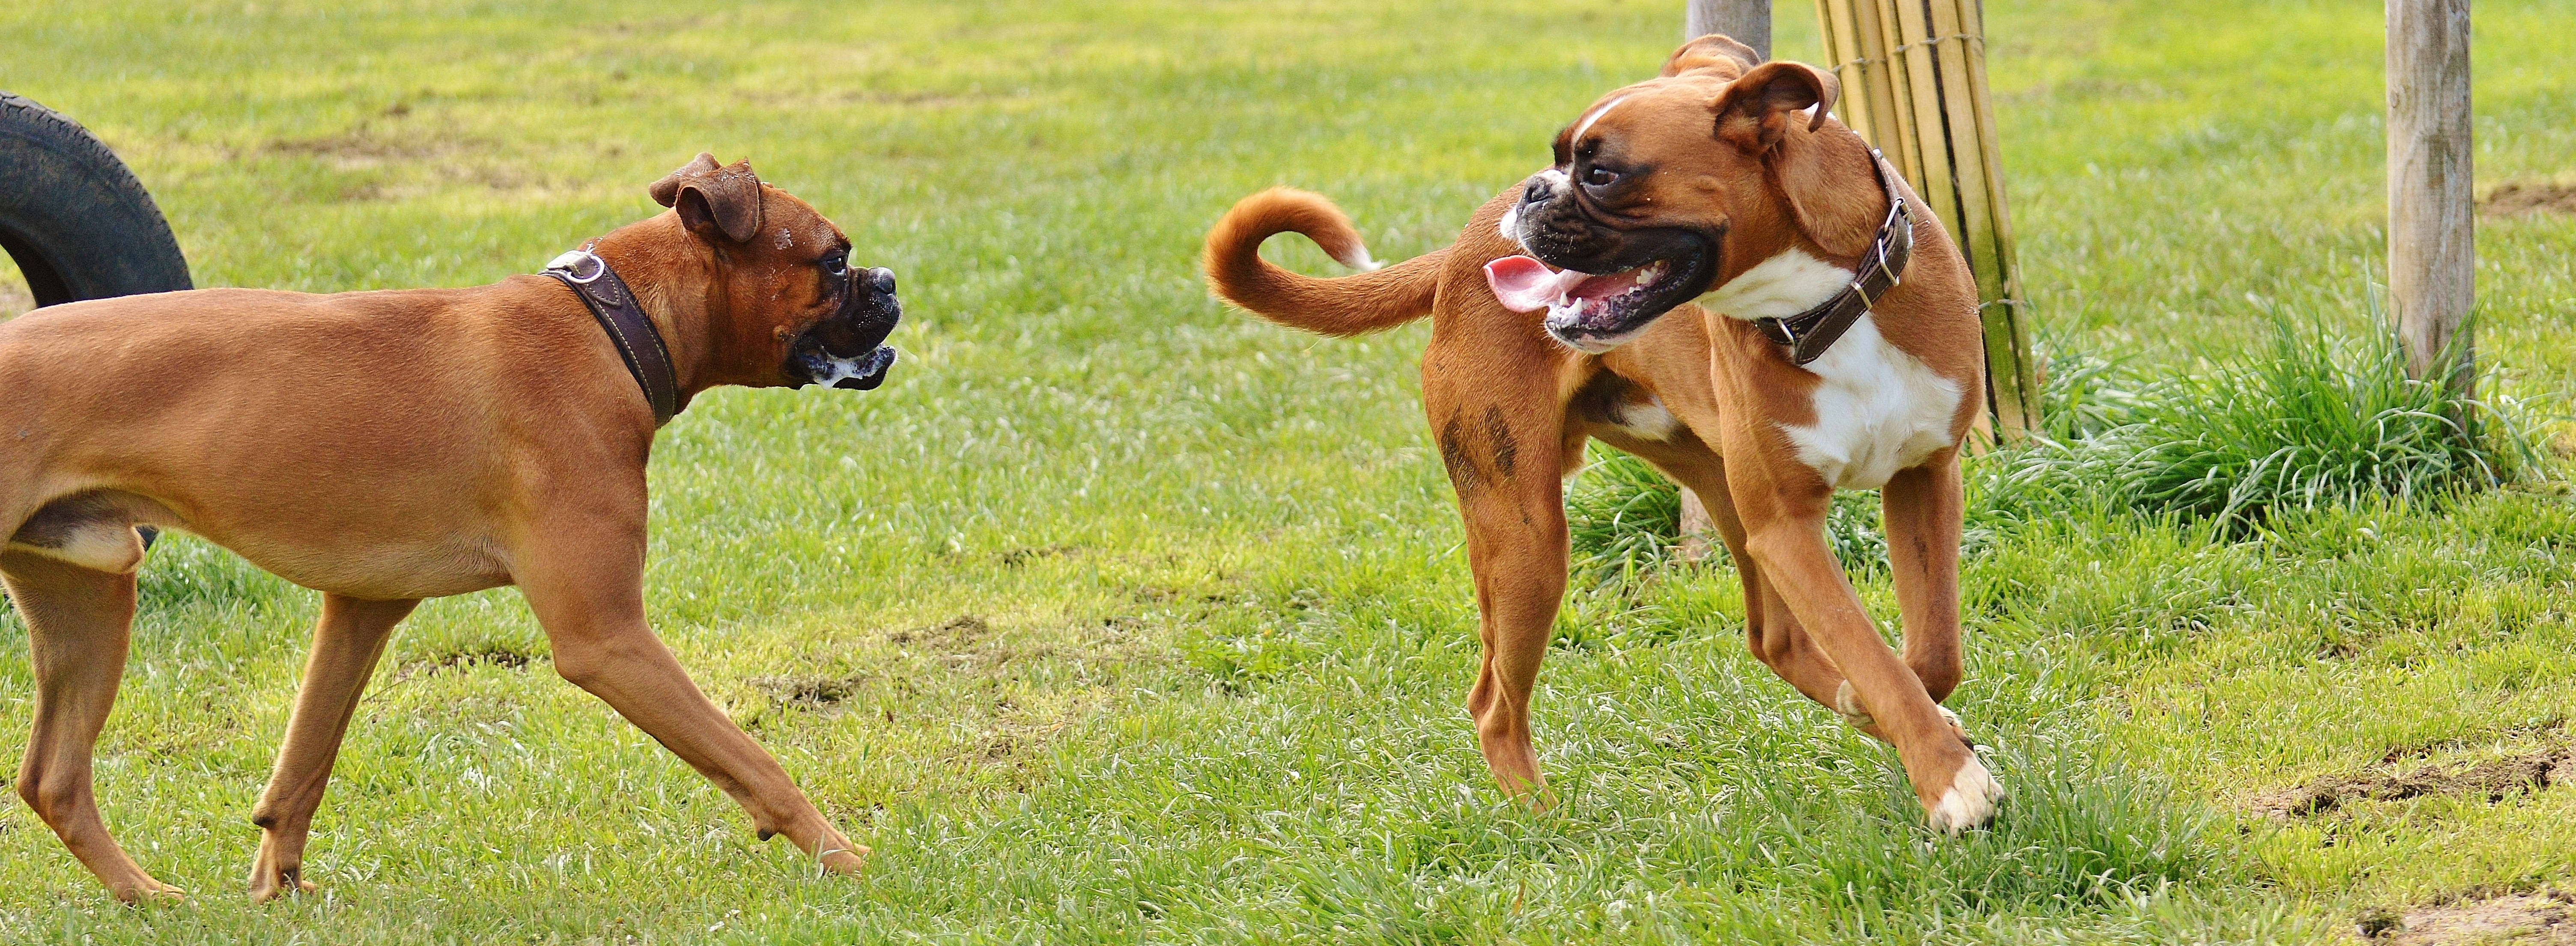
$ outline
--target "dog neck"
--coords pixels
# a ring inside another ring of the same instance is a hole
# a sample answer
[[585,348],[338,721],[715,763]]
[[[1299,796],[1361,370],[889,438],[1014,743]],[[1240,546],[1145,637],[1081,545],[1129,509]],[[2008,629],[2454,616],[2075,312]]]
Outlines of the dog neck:
[[[678,407],[683,410],[695,394],[723,382],[708,360],[715,356],[712,304],[722,299],[711,279],[716,269],[712,259],[681,259],[666,248],[694,244],[683,228],[666,215],[623,227],[600,238],[592,250],[625,278],[640,307],[661,335],[670,354],[678,390]],[[688,281],[673,274],[702,274],[694,286],[677,284]],[[643,231],[658,225],[665,226],[671,233]]]

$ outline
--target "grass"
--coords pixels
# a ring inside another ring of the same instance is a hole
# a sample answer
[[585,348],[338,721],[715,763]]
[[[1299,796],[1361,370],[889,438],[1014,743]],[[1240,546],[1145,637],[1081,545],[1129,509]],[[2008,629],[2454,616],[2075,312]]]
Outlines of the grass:
[[[2256,531],[2075,501],[1985,532],[1963,578],[1971,676],[1955,700],[2016,795],[1995,832],[1949,843],[1924,833],[1886,752],[1795,695],[1743,652],[1732,574],[1648,567],[1573,596],[1536,702],[1540,749],[1566,804],[1533,814],[1497,797],[1460,708],[1478,658],[1461,534],[1415,404],[1420,325],[1362,342],[1315,341],[1211,303],[1189,266],[1201,229],[1243,192],[1290,183],[1335,195],[1387,260],[1446,244],[1472,207],[1546,161],[1547,137],[1604,90],[1653,72],[1680,19],[1670,3],[1395,5],[1319,1],[1292,5],[737,3],[668,12],[605,4],[16,4],[0,10],[11,46],[0,84],[79,117],[132,162],[178,230],[201,284],[336,290],[491,282],[651,209],[642,186],[704,148],[810,199],[905,282],[907,360],[883,391],[712,393],[665,431],[656,452],[648,607],[682,661],[877,858],[863,880],[823,879],[672,756],[550,673],[544,639],[508,590],[432,602],[404,627],[356,720],[309,854],[324,896],[253,908],[237,894],[257,835],[246,819],[284,725],[314,598],[185,537],[156,550],[123,697],[101,746],[100,785],[110,823],[148,868],[198,894],[176,908],[117,907],[21,806],[0,810],[0,942],[93,942],[2314,942],[2366,912],[2576,877],[2576,788],[2346,802],[2331,815],[2274,823],[2247,813],[2253,796],[2327,776],[2472,762],[2566,744],[2576,705],[2576,509],[2548,483],[2421,499],[2274,505]],[[1993,68],[2027,287],[2055,346],[2118,362],[2108,401],[2245,363],[2272,331],[2249,291],[2344,338],[2366,338],[2363,284],[2380,253],[2379,10],[2342,2],[2035,0],[1990,8]],[[2544,214],[2481,223],[2481,351],[2502,393],[2543,399],[2576,381],[2576,221]],[[2555,0],[2479,4],[2480,186],[2561,175],[2576,144],[2566,11]],[[30,691],[23,628],[0,615],[0,733],[24,732]],[[1781,51],[1812,59],[1812,19],[1783,5]],[[1892,621],[1885,578],[1860,574],[1863,600]],[[1309,247],[1279,247],[1288,265],[1332,271]]]

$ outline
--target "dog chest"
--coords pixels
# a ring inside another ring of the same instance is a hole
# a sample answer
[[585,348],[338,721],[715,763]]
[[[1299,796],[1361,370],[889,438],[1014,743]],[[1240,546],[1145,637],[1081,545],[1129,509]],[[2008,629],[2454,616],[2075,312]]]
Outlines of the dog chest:
[[1873,315],[1863,315],[1837,342],[1806,367],[1822,380],[1813,393],[1814,423],[1805,426],[1781,425],[1796,448],[1798,459],[1817,471],[1826,482],[1841,490],[1881,488],[1894,474],[1951,445],[1950,427],[1961,395],[1957,384],[1885,340],[1875,326]]

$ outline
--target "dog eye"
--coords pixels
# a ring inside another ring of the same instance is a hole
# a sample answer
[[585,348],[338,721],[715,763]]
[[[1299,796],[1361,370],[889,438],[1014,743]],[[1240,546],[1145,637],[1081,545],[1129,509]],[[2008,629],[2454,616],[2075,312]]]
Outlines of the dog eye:
[[1616,181],[1620,177],[1617,173],[1601,167],[1593,167],[1585,174],[1584,181],[1586,185],[1595,187],[1606,186]]
[[836,253],[821,260],[821,266],[827,274],[837,277],[845,275],[848,269],[846,254]]

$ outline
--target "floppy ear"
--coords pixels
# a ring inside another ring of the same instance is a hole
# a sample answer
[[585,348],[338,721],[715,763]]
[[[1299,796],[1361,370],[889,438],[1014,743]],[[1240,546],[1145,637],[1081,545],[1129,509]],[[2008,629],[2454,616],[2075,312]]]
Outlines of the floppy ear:
[[1733,79],[1756,67],[1760,62],[1760,56],[1750,47],[1722,34],[1709,34],[1686,42],[1670,56],[1660,72],[1661,77],[1673,77],[1689,71],[1715,68],[1726,78]]
[[1715,136],[1756,153],[1767,152],[1779,143],[1796,111],[1814,106],[1814,113],[1805,126],[1811,132],[1820,128],[1838,96],[1839,82],[1831,75],[1802,63],[1775,61],[1754,68],[1733,82],[1709,103],[1716,114]]
[[746,241],[759,230],[761,221],[760,182],[746,161],[720,168],[711,154],[701,153],[694,161],[653,184],[648,191],[658,204],[676,209],[687,228],[712,242],[717,233],[734,242]]

